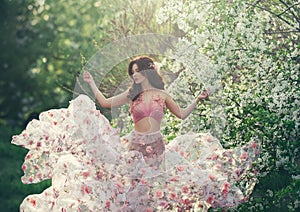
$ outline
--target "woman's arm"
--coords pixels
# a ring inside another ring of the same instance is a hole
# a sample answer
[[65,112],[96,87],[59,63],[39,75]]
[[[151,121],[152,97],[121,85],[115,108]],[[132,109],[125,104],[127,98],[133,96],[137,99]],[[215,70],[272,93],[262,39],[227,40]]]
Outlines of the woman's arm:
[[207,99],[209,95],[208,91],[203,91],[191,104],[184,109],[180,108],[176,102],[168,95],[167,94],[166,101],[166,105],[169,110],[177,117],[181,119],[184,119],[190,115],[190,114],[195,108],[197,104],[200,100]]
[[122,105],[129,102],[128,95],[128,90],[118,95],[114,96],[110,98],[106,98],[97,87],[95,83],[91,74],[87,71],[85,71],[83,75],[83,77],[84,81],[88,83],[91,89],[94,94],[96,99],[102,108],[111,108],[113,107]]

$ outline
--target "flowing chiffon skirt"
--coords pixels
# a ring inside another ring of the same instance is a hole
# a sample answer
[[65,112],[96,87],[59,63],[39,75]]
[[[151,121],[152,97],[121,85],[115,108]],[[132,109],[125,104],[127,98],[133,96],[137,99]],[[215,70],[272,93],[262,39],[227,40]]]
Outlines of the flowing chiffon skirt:
[[252,142],[244,146],[233,149],[224,149],[218,140],[208,133],[192,133],[179,136],[165,145],[161,133],[143,134],[133,131],[126,136],[120,137],[119,132],[112,127],[104,116],[97,110],[93,101],[83,94],[71,101],[68,108],[54,109],[41,113],[38,120],[32,120],[21,134],[13,137],[12,143],[23,147],[29,150],[22,167],[24,174],[22,178],[22,183],[37,183],[47,179],[52,179],[52,185],[40,194],[33,194],[26,197],[20,206],[20,211],[36,211],[40,212],[53,211],[166,211],[205,211],[211,207],[233,207],[247,200],[252,191],[256,181],[253,164],[259,155],[259,150],[256,142]]

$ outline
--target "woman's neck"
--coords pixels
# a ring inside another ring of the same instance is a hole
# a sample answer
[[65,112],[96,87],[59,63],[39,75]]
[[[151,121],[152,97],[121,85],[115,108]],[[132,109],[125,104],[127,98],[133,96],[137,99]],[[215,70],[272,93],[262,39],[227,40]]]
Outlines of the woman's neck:
[[148,80],[144,80],[146,81],[142,82],[141,87],[142,91],[151,90],[149,89],[154,89],[154,88],[150,83]]

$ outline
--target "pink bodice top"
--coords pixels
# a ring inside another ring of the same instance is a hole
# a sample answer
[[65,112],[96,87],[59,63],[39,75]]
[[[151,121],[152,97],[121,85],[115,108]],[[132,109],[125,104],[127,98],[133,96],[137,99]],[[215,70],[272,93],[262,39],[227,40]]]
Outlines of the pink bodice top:
[[135,123],[142,119],[146,117],[150,117],[154,119],[158,122],[161,123],[162,118],[164,114],[166,105],[165,106],[165,101],[160,95],[154,94],[152,96],[149,103],[148,104],[145,102],[144,93],[141,93],[138,98],[130,103],[130,113],[132,114],[134,123]]

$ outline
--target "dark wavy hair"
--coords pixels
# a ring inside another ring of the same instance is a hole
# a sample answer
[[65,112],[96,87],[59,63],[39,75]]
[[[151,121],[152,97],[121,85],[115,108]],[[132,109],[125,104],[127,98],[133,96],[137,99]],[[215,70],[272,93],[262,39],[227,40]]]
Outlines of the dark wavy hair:
[[[154,60],[151,58],[147,56],[140,56],[131,60],[128,67],[128,73],[131,78],[132,78],[133,72],[132,68],[134,64],[136,64],[141,74],[145,76],[149,81],[150,84],[155,88],[159,89],[164,90],[164,86],[165,84],[161,75],[155,69]],[[133,82],[129,90],[129,93],[128,98],[132,100],[133,101],[138,98],[138,97],[142,91],[141,84],[136,84],[133,80]]]

